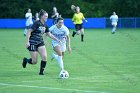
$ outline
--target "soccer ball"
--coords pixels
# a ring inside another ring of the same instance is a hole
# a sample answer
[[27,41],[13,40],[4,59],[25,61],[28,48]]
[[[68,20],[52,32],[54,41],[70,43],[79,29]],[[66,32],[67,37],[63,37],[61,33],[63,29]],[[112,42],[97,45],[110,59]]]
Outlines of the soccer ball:
[[62,70],[59,75],[60,78],[63,79],[67,79],[69,77],[69,73],[65,70]]

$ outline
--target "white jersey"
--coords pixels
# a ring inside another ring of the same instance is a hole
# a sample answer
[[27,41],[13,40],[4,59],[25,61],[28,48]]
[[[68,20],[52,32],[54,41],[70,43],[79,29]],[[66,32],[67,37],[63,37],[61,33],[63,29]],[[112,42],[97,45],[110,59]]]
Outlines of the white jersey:
[[[49,30],[53,35],[61,41],[61,42],[66,43],[67,37],[68,34],[69,36],[69,31],[67,27],[63,25],[61,28],[59,28],[55,25],[54,25],[50,27]],[[51,41],[54,42],[58,43],[58,41],[54,40]]]
[[32,17],[32,13],[27,13],[25,14],[26,22],[26,26],[32,25],[33,24]]
[[118,16],[116,15],[112,15],[110,18],[111,22],[113,23],[117,23],[118,21]]

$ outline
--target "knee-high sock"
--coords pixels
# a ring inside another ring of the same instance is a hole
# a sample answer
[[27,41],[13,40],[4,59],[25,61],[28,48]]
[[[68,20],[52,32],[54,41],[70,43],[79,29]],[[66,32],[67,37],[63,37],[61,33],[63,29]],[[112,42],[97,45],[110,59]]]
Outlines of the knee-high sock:
[[112,30],[112,32],[115,32],[116,28],[117,27],[113,27]]
[[61,70],[64,70],[64,68],[62,56],[58,56],[57,59],[57,61]]
[[45,69],[47,61],[42,61],[41,59],[40,68],[40,74],[43,74],[44,69]]
[[25,28],[24,33],[26,36],[28,29]]
[[30,64],[32,64],[32,58],[28,58],[30,59],[27,59],[27,62]]
[[84,34],[82,34],[81,37],[81,41],[85,40],[84,39]]
[[55,59],[57,60],[58,56],[59,55],[53,54]]
[[64,70],[64,68],[62,56],[58,56],[57,54],[53,54],[58,63],[59,66],[61,70]]

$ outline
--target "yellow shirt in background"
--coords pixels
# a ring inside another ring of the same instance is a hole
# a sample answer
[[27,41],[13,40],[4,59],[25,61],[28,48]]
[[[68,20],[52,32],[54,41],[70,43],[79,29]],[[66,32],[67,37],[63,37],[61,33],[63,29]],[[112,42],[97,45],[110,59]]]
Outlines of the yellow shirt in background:
[[74,24],[82,24],[84,22],[82,20],[86,18],[84,17],[83,13],[79,12],[81,13],[75,13],[72,19],[73,22],[74,20]]

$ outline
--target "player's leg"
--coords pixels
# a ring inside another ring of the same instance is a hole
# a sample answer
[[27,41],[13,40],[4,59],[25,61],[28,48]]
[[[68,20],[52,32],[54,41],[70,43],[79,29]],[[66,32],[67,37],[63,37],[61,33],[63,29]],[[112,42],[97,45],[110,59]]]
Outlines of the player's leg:
[[28,58],[23,58],[23,63],[22,64],[23,68],[26,68],[27,63],[32,64],[37,64],[38,53],[35,45],[30,45],[28,48],[28,49],[30,53],[31,58],[27,59]]
[[64,70],[63,59],[61,48],[62,47],[58,45],[54,47],[54,50],[57,54],[55,57],[58,63],[61,70]]
[[24,35],[25,37],[27,33],[30,28],[31,28],[32,24],[28,24],[30,25],[27,25],[24,31]]
[[81,31],[81,40],[83,43],[84,39],[84,28],[82,28]]
[[[53,58],[57,59],[58,57],[58,55],[53,53],[52,55],[52,59],[51,60],[55,59]],[[62,52],[62,58],[64,58],[64,53],[66,52]],[[62,51],[62,48],[61,49]],[[64,49],[64,48],[63,47],[63,49]],[[66,50],[66,49],[65,48],[65,50]]]
[[41,57],[40,70],[39,75],[44,75],[44,73],[43,73],[46,66],[47,60],[47,52],[45,46],[40,46],[39,48],[38,46],[38,51]]
[[83,43],[84,39],[84,31],[83,24],[80,24],[79,27],[81,35],[81,40]]
[[26,36],[28,30],[28,26],[26,26],[24,32],[24,36]]
[[112,34],[115,34],[116,28],[116,23],[112,23],[113,28],[112,29]]
[[116,22],[115,25],[114,30],[116,33],[117,24]]
[[64,58],[64,53],[66,52],[62,52],[62,58]]
[[75,27],[76,31],[73,31],[72,36],[73,38],[76,34],[79,35],[80,33],[79,24],[75,24]]

